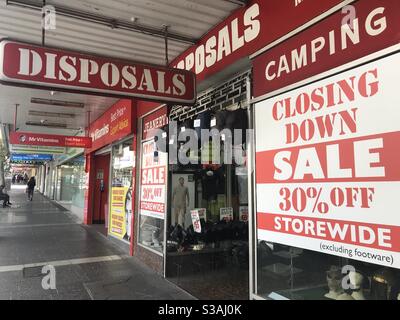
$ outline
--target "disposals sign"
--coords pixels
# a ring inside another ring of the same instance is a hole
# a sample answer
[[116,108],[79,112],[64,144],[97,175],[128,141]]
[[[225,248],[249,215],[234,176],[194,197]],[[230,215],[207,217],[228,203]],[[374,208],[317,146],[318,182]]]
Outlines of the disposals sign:
[[191,72],[158,66],[152,66],[118,60],[110,58],[93,56],[75,52],[43,47],[13,41],[3,40],[0,44],[0,81],[7,83],[37,87],[58,88],[75,91],[83,91],[96,94],[100,93],[105,94],[156,100],[161,101],[193,104],[196,98],[195,76]]
[[400,54],[396,53],[332,77],[256,104],[256,169],[257,191],[257,223],[259,239],[280,243],[392,267],[400,268],[400,218],[398,200],[400,189],[399,153],[400,147],[400,98],[398,86],[400,82]]
[[272,42],[307,23],[313,19],[319,19],[322,14],[328,15],[351,1],[335,0],[325,0],[321,1],[309,0],[300,1],[292,0],[267,1],[263,0],[250,0],[246,6],[236,11],[225,20],[213,28],[195,45],[191,47],[173,61],[171,65],[181,69],[185,69],[195,72],[198,82],[226,68],[241,59],[249,56]]

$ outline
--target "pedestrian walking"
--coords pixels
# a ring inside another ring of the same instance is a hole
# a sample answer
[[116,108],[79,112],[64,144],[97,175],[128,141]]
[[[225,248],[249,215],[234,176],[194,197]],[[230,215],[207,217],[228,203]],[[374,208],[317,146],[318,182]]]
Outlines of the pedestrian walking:
[[0,201],[3,200],[3,207],[6,207],[11,205],[10,201],[9,200],[10,198],[8,194],[4,192],[5,186],[6,185],[0,185]]
[[28,200],[32,201],[33,199],[34,187],[35,189],[36,184],[35,177],[32,176],[29,180],[27,184]]

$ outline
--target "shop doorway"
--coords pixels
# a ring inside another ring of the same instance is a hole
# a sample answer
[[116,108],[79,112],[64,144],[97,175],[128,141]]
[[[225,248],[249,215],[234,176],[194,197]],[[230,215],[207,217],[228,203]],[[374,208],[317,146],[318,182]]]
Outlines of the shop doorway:
[[106,154],[102,155],[96,155],[95,160],[95,177],[94,200],[94,206],[93,217],[92,224],[104,224],[107,219],[108,213],[109,186],[109,178],[110,158],[110,154]]

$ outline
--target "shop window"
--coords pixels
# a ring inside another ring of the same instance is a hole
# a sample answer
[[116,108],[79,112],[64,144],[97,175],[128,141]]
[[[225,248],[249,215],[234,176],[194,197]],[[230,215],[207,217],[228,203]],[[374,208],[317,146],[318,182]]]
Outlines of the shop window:
[[[209,110],[199,113],[193,121],[187,120],[178,122],[178,128],[195,128],[198,149],[194,150],[183,146],[178,150],[188,161],[181,161],[182,157],[178,157],[178,163],[169,166],[170,182],[170,203],[167,224],[167,247],[166,274],[169,279],[200,299],[248,299],[249,262],[248,223],[248,176],[246,162],[241,160],[246,158],[246,140],[247,118],[246,110],[237,104],[231,108],[220,110]],[[233,140],[235,129],[242,132],[242,137]],[[202,129],[211,130],[209,135],[202,137]]]
[[400,275],[399,270],[363,262],[288,246],[263,241],[259,241],[257,249],[257,294],[267,299],[290,300],[400,300]]
[[79,156],[65,163],[57,168],[56,198],[55,200],[70,203],[79,208],[83,208],[83,203],[85,182],[84,161],[85,161],[83,156]]

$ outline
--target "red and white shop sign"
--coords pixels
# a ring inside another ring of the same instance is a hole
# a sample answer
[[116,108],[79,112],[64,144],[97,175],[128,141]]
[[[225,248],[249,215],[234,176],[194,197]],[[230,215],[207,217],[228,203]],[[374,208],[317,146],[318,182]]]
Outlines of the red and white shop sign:
[[7,83],[37,87],[37,86],[50,88],[89,92],[95,94],[104,94],[128,97],[133,97],[158,101],[185,103],[192,104],[196,99],[196,92],[195,77],[193,73],[165,67],[147,65],[104,57],[99,57],[75,52],[32,45],[13,41],[3,40],[0,44],[0,81]]
[[139,209],[141,215],[161,219],[165,219],[166,209],[167,175],[168,171],[167,166],[168,154],[166,153],[158,152],[157,158],[155,155],[156,148],[154,140],[142,143],[142,163],[140,187],[140,198]]
[[369,0],[356,2],[354,6],[355,17],[351,19],[345,14],[338,12],[303,32],[293,37],[254,59],[253,64],[253,80],[254,86],[253,93],[256,98],[268,93],[334,68],[399,43],[400,39],[399,29],[400,1],[396,0]]
[[400,192],[400,174],[398,169],[400,144],[400,98],[398,87],[400,80],[400,54],[396,53],[340,74],[273,98],[257,103],[255,107],[256,135],[257,226],[259,239],[279,243],[382,265],[400,268],[400,219],[398,199]]
[[143,118],[143,121],[142,140],[146,140],[151,138],[155,136],[156,130],[161,128],[168,124],[168,110],[167,106],[165,106],[147,116]]
[[118,101],[101,116],[90,125],[89,135],[92,139],[92,148],[86,152],[91,152],[105,146],[122,138],[132,133],[132,100],[124,99]]
[[274,41],[338,5],[343,4],[344,0],[326,0],[322,1],[306,0],[301,1],[291,0],[268,1],[264,0],[251,0],[247,6],[238,10],[210,31],[195,45],[191,47],[173,61],[171,65],[181,69],[189,70],[196,73],[198,82],[226,68],[240,59],[249,56]]
[[26,132],[16,132],[10,132],[10,144],[24,145],[47,146],[73,147],[82,148],[91,148],[92,144],[92,140],[90,137],[74,136],[52,135],[46,134],[42,134]]

